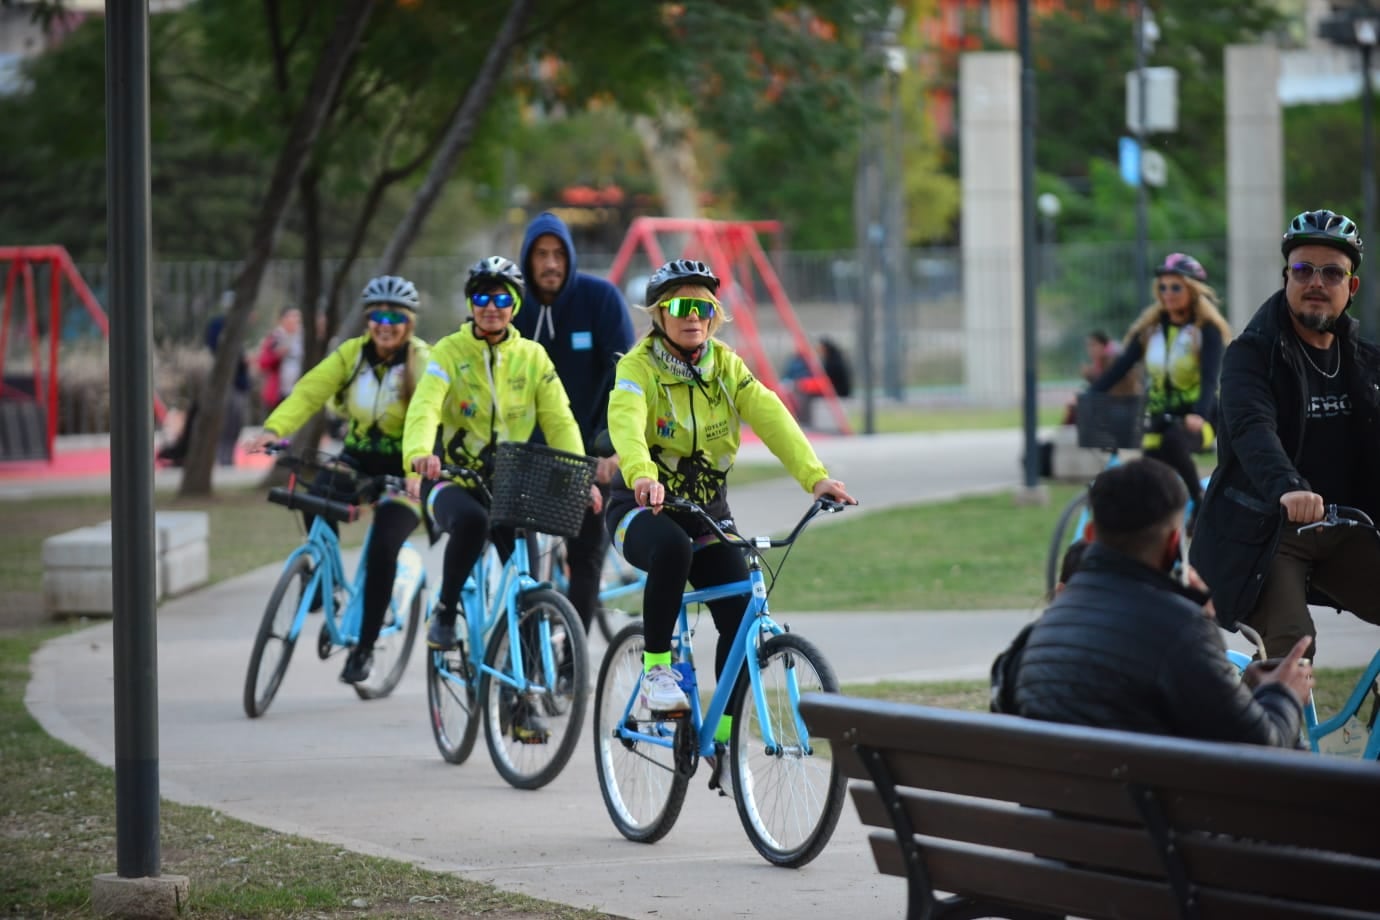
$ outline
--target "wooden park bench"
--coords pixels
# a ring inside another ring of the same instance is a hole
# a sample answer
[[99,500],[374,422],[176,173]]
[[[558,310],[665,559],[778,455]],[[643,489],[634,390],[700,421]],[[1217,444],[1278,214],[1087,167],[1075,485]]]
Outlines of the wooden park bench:
[[851,795],[863,823],[875,828],[868,837],[879,871],[908,879],[910,920],[952,920],[991,917],[1031,920],[1064,917],[1159,920],[1178,918],[1265,920],[1355,920],[1380,917],[1380,764],[1237,744],[1203,742],[812,693],[801,704],[812,735],[827,738],[843,772],[851,778]]

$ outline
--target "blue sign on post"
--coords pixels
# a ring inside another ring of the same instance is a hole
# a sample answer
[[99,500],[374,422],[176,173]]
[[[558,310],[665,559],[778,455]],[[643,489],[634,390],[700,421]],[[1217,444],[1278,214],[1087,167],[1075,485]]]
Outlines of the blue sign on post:
[[1134,188],[1141,184],[1141,153],[1139,145],[1136,139],[1131,137],[1120,137],[1119,142],[1119,166],[1122,180]]

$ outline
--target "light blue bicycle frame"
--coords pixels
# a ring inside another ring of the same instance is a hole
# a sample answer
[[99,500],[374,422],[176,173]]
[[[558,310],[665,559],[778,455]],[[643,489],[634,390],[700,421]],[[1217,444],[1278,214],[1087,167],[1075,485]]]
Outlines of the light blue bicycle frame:
[[[767,590],[759,559],[749,559],[749,579],[684,594],[678,617],[679,636],[676,669],[691,706],[692,725],[697,726],[697,751],[702,756],[714,754],[714,734],[745,663],[767,753],[775,754],[779,749],[760,678],[760,665],[756,653],[756,638],[764,633],[774,636],[786,632],[770,616],[767,607]],[[707,708],[702,714],[693,663],[688,612],[689,606],[741,595],[751,595],[719,681]],[[630,730],[626,727],[638,700],[639,688],[635,688],[625,707],[618,729],[619,737],[666,747],[673,747],[673,722],[656,722],[654,733]],[[788,690],[796,720],[797,737],[810,737],[799,714],[799,687],[793,671],[788,674]]]
[[[313,521],[305,542],[290,553],[285,562],[285,571],[301,554],[309,555],[313,562],[313,573],[302,593],[288,637],[289,641],[296,642],[312,608],[312,601],[319,589],[323,602],[324,623],[333,646],[352,647],[358,640],[363,613],[364,562],[372,534],[372,522],[366,532],[355,574],[348,587],[349,597],[345,610],[336,618],[335,589],[346,584],[339,539],[323,517],[317,516]],[[380,632],[380,639],[404,628],[406,623],[405,612],[412,599],[410,592],[400,609],[396,593],[390,602],[395,614],[393,623],[384,625]],[[430,602],[428,598],[428,609],[423,615],[428,617]],[[411,543],[405,541],[403,547],[410,547]]]
[[[1338,730],[1354,715],[1358,715],[1369,689],[1380,675],[1380,651],[1376,652],[1366,670],[1337,714],[1323,722],[1318,722],[1315,703],[1311,693],[1304,706],[1304,720],[1311,750],[1317,754],[1320,740]],[[1374,761],[1380,758],[1380,731],[1371,731],[1361,759]],[[1229,648],[1226,656],[1242,672],[1252,660],[1252,656]]]
[[[518,619],[521,595],[534,589],[550,587],[549,583],[539,582],[531,577],[527,540],[519,530],[512,554],[501,567],[497,584],[490,587],[490,570],[493,565],[487,545],[465,581],[461,593],[468,629],[468,654],[476,684],[481,674],[486,674],[520,692],[543,692],[555,683],[556,667],[551,640],[550,623],[544,616],[537,621],[543,671],[543,684],[532,684],[524,675],[522,644],[518,639]],[[501,671],[484,663],[489,633],[501,617],[505,617],[509,638],[510,671]],[[464,678],[445,667],[444,652],[433,650],[438,672],[454,683],[464,684]]]

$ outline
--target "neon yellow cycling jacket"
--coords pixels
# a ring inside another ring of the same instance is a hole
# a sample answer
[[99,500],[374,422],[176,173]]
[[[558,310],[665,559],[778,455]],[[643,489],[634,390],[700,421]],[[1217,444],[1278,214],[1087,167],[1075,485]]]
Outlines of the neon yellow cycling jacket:
[[629,488],[640,476],[660,480],[670,493],[694,501],[707,509],[724,500],[726,477],[735,460],[741,441],[741,424],[746,421],[806,492],[829,474],[780,398],[755,378],[739,355],[723,344],[711,339],[694,368],[667,351],[659,336],[653,335],[638,343],[617,365],[608,413],[610,438],[619,456],[623,479]]
[[[326,406],[349,421],[345,440],[346,450],[385,454],[400,454],[407,408],[402,397],[404,390],[404,364],[400,361],[371,365],[363,351],[370,339],[367,334],[346,341],[298,380],[289,395],[265,421],[264,429],[285,437],[292,434],[320,409]],[[407,362],[414,380],[420,380],[428,361],[430,345],[414,335],[409,341]]]
[[[550,447],[575,454],[585,454],[582,440],[565,390],[545,349],[510,327],[506,338],[494,346],[475,335],[472,322],[467,322],[456,332],[439,341],[431,350],[430,361],[418,384],[407,415],[403,446],[405,468],[411,472],[413,460],[436,454],[445,461],[487,472],[492,446],[501,441],[527,441],[539,423]],[[436,450],[439,429],[442,449]]]

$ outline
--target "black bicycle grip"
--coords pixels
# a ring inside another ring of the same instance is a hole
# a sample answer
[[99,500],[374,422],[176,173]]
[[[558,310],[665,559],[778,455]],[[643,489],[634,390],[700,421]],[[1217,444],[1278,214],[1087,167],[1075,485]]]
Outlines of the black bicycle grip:
[[351,523],[359,518],[359,506],[330,500],[323,497],[300,492],[282,487],[273,487],[268,494],[268,500],[291,509],[307,512],[337,523]]

